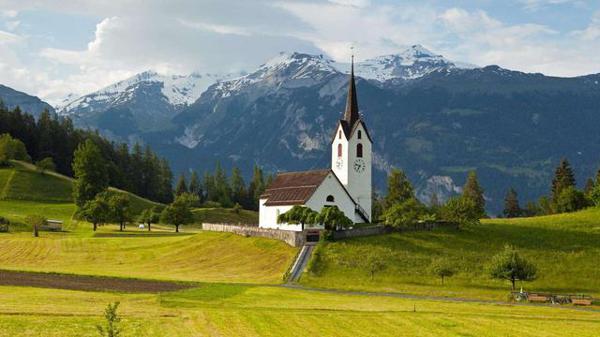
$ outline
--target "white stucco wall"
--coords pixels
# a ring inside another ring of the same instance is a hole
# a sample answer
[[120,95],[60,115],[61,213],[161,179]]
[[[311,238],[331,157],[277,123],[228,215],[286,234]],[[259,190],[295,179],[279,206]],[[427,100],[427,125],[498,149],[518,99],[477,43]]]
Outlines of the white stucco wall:
[[[337,206],[351,220],[356,223],[361,223],[365,221],[356,215],[355,212],[354,201],[350,198],[336,178],[330,173],[307,202],[306,206],[318,212],[326,205]],[[330,195],[334,195],[334,202],[327,202],[326,199]]]
[[[340,124],[337,130],[333,141],[331,147],[331,168],[342,183],[342,184],[346,185],[348,181],[348,142]],[[342,144],[342,156],[338,157],[337,149],[339,144]],[[340,167],[336,166],[339,159],[344,164]],[[341,131],[341,137],[339,136]]]
[[278,224],[277,219],[278,215],[286,212],[294,206],[289,205],[279,206],[265,206],[264,204],[268,199],[260,199],[259,214],[259,227],[264,228],[268,228],[288,230],[301,230],[301,226],[299,225]]

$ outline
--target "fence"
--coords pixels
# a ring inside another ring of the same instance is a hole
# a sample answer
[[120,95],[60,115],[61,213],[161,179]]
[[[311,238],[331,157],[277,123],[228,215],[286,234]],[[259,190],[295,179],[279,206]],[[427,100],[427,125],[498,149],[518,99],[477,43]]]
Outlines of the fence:
[[282,241],[293,247],[298,247],[304,245],[305,239],[305,233],[300,231],[293,231],[261,228],[254,226],[246,226],[226,224],[219,224],[203,223],[202,226],[203,230],[222,232],[229,232],[248,237],[259,237],[275,239]]

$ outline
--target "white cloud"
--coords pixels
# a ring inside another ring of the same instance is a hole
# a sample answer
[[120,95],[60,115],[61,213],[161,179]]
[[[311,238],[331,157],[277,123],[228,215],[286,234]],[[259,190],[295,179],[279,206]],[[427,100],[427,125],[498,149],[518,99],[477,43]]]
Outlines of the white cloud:
[[575,37],[585,41],[591,41],[596,40],[600,38],[600,10],[594,14],[591,22],[586,29],[582,30],[575,31],[571,34]]
[[571,4],[580,6],[585,5],[585,1],[579,0],[518,0],[526,9],[531,10],[536,10],[545,7],[554,5]]

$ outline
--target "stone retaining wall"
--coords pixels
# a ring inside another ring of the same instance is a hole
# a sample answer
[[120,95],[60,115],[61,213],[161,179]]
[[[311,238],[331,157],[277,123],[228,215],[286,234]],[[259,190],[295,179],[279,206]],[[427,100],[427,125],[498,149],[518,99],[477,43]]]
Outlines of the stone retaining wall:
[[382,225],[378,225],[370,227],[352,229],[334,232],[333,236],[335,240],[348,238],[370,236],[392,233],[393,232],[427,231],[433,230],[437,228],[443,228],[458,229],[458,224],[450,222],[440,222],[430,222],[420,223],[410,227],[396,228],[386,227]]
[[231,232],[242,236],[261,237],[275,239],[282,241],[293,247],[299,247],[303,245],[305,240],[305,232],[282,230],[260,228],[256,226],[246,226],[226,224],[219,224],[203,223],[202,226],[203,230],[222,232]]

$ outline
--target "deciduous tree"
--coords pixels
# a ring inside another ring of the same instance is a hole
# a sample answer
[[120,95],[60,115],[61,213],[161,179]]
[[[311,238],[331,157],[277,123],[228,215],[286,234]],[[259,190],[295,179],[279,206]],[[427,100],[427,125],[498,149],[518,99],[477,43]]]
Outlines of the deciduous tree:
[[77,206],[81,207],[87,202],[94,199],[97,194],[106,190],[108,186],[108,174],[104,159],[100,150],[96,144],[89,139],[79,145],[74,154],[73,167],[75,177],[73,197]]
[[498,279],[507,280],[511,282],[512,290],[515,290],[515,284],[517,280],[522,281],[531,281],[536,278],[537,270],[535,266],[520,255],[518,251],[513,247],[509,245],[506,245],[503,251],[493,257],[488,267],[491,277]]

